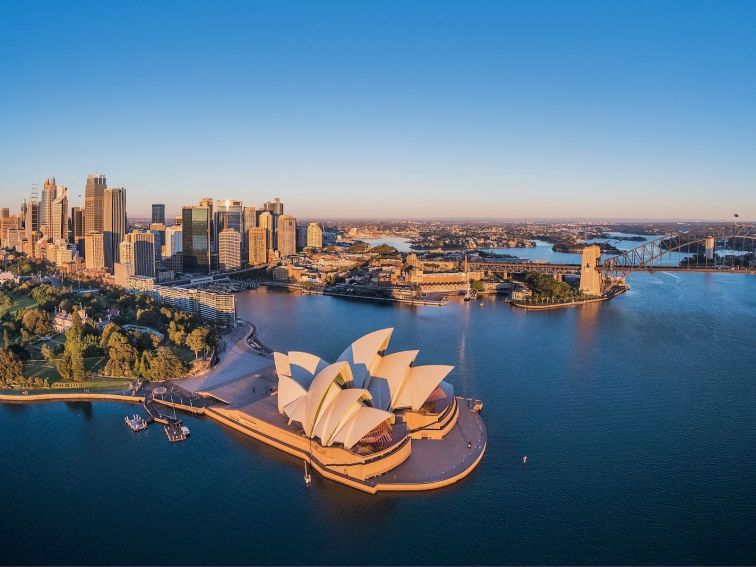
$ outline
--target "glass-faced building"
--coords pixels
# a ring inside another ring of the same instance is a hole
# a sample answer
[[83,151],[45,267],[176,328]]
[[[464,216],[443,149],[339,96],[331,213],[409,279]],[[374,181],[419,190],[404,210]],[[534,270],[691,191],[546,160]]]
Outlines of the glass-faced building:
[[182,209],[183,271],[190,273],[207,273],[210,269],[210,241],[211,209],[203,206],[187,206]]

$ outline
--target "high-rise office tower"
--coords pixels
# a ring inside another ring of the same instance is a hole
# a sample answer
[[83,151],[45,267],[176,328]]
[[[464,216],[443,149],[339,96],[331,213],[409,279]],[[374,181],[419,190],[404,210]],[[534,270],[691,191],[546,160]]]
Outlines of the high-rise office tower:
[[319,225],[314,222],[310,222],[307,228],[307,247],[323,248],[323,231]]
[[280,216],[284,214],[284,204],[279,200],[281,199],[277,197],[272,201],[264,203],[263,209],[270,212],[276,216]]
[[49,216],[50,223],[49,238],[54,241],[60,239],[68,242],[68,188],[61,186],[57,186],[57,195],[50,205]]
[[73,207],[71,211],[72,241],[77,247],[80,256],[84,257],[84,238],[85,234],[84,229],[84,211],[79,207]]
[[104,235],[102,232],[90,231],[85,236],[85,245],[84,247],[86,252],[85,261],[86,268],[90,270],[98,270],[105,267],[105,246]]
[[156,223],[165,224],[165,204],[152,204],[152,214],[151,223]]
[[160,223],[152,223],[149,228],[151,233],[155,236],[156,262],[162,261],[162,251],[165,243],[166,233],[166,228],[164,224]]
[[120,263],[130,266],[130,273],[136,275],[154,277],[156,260],[155,250],[156,248],[155,235],[150,232],[140,232],[132,231],[124,236],[123,240],[120,244]]
[[115,263],[120,262],[120,245],[126,233],[127,226],[126,205],[126,190],[123,188],[105,188],[103,196],[103,230],[105,241],[105,266],[112,271]]
[[3,207],[4,208],[0,208],[0,218],[7,218],[10,216],[10,212],[9,208]]
[[266,263],[268,261],[269,237],[269,233],[267,229],[263,227],[254,227],[247,230],[247,237],[248,261],[250,265],[257,265]]
[[266,255],[267,261],[271,261],[273,257],[275,248],[274,245],[274,226],[273,215],[268,211],[263,211],[258,218],[258,227],[264,229],[266,232],[266,240],[268,248],[268,251]]
[[52,238],[52,204],[57,195],[57,187],[55,178],[50,179],[45,179],[40,195],[39,204],[39,230],[48,238]]
[[85,189],[84,203],[85,235],[91,232],[104,233],[104,191],[107,186],[105,175],[97,174],[88,175],[88,177]]
[[24,225],[25,231],[25,235],[28,241],[32,241],[37,239],[39,235],[39,203],[33,194],[31,198],[26,205]]
[[269,212],[272,217],[272,234],[271,247],[278,250],[278,237],[279,217],[284,214],[284,205],[277,196],[273,201],[265,202],[263,206],[263,210]]
[[281,215],[278,219],[278,234],[277,249],[282,258],[296,254],[296,230],[297,226],[295,217],[288,215]]
[[210,269],[210,244],[211,208],[204,206],[187,206],[182,208],[182,225],[183,271],[190,273],[207,273]]
[[244,231],[257,226],[257,212],[255,208],[250,206],[245,206],[243,210],[243,227]]
[[307,234],[308,226],[304,224],[297,224],[296,231],[296,245],[297,251],[300,251],[307,247]]
[[162,256],[167,259],[183,251],[183,243],[182,241],[183,235],[181,226],[177,226],[173,225],[165,228]]
[[221,231],[227,228],[234,229],[241,234],[243,230],[243,206],[241,201],[225,199],[214,202],[213,231],[213,240],[216,244],[216,251],[218,246],[218,236]]
[[219,266],[221,270],[238,269],[241,265],[240,253],[241,247],[241,234],[236,230],[232,228],[225,228],[219,232],[218,238],[219,246]]

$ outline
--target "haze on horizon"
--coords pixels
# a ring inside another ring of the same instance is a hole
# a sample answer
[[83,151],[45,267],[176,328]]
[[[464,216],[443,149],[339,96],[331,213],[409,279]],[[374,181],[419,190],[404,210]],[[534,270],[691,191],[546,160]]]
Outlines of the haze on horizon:
[[4,2],[0,8],[0,205],[16,210],[33,185],[52,175],[71,190],[71,205],[77,205],[88,173],[106,173],[109,185],[127,187],[129,216],[147,216],[151,202],[165,202],[170,213],[205,196],[240,199],[255,206],[278,195],[295,216],[334,218],[459,218],[730,219],[736,211],[744,220],[756,218],[756,3],[747,1],[519,2],[247,2],[243,1],[65,2]]

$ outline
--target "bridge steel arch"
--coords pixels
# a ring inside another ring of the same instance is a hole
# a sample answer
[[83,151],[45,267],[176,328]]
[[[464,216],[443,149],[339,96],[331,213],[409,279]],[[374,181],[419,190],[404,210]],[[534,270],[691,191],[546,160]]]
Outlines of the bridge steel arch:
[[716,243],[723,241],[724,247],[731,243],[734,248],[740,239],[743,249],[747,240],[750,244],[750,250],[741,250],[752,255],[756,246],[756,229],[753,225],[732,226],[727,230],[700,231],[669,234],[654,240],[648,241],[637,247],[626,251],[619,255],[610,257],[603,261],[598,269],[602,271],[619,275],[625,275],[633,271],[646,271],[676,269],[695,271],[722,269],[724,266],[713,261],[686,267],[663,264],[664,258],[671,259],[673,253],[697,244],[705,244],[709,238],[713,238]]

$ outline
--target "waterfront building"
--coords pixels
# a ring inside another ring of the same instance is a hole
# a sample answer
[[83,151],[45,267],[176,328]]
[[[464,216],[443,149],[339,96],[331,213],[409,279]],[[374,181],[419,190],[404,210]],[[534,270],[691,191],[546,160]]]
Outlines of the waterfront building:
[[132,266],[132,275],[155,277],[155,268],[156,258],[155,251],[156,247],[155,236],[152,232],[142,232],[132,231],[124,236],[124,238],[120,245],[120,254],[121,262]]
[[296,243],[296,218],[289,215],[281,215],[278,219],[278,239],[276,248],[282,258],[295,255],[297,250]]
[[151,223],[156,223],[165,224],[165,204],[152,204],[151,209],[152,207]]
[[154,285],[154,281],[150,277],[151,285],[142,280],[136,282],[133,277],[128,279],[128,287],[137,290],[137,285],[141,286],[141,291],[148,291],[156,298],[169,304],[175,308],[190,313],[198,315],[206,321],[222,326],[235,327],[236,323],[236,314],[235,297],[232,293],[211,291],[202,289]]
[[105,188],[103,192],[103,230],[105,242],[105,266],[112,272],[115,263],[120,262],[120,245],[123,240],[126,233],[127,226],[126,199],[126,192],[124,188]]
[[85,249],[86,253],[85,258],[85,267],[89,270],[99,270],[105,268],[105,250],[104,233],[92,231],[87,233],[85,236]]
[[307,240],[306,247],[323,248],[323,231],[319,225],[314,222],[310,222],[307,228]]
[[210,247],[211,208],[207,206],[187,206],[182,208],[182,233],[183,271],[190,273],[208,273],[210,269],[211,252]]
[[258,226],[266,231],[267,235],[266,239],[268,248],[267,255],[267,261],[272,261],[275,254],[274,247],[275,249],[274,240],[274,219],[272,214],[268,211],[263,211],[258,218]]
[[240,256],[241,248],[241,234],[236,230],[232,228],[225,228],[218,234],[219,250],[219,265],[220,269],[225,270],[238,269],[241,265],[241,260]]
[[274,353],[275,375],[277,379],[275,394],[252,399],[245,396],[255,378],[240,377],[232,388],[225,382],[221,389],[210,386],[205,392],[226,402],[213,407],[209,414],[219,421],[305,461],[324,477],[370,493],[386,490],[427,490],[445,486],[463,478],[480,463],[486,447],[485,425],[480,417],[481,401],[455,397],[453,386],[444,380],[453,367],[446,365],[415,365],[419,350],[386,353],[393,329],[383,329],[366,335],[349,345],[332,365],[315,355],[303,352]]
[[307,225],[301,224],[297,224],[296,229],[296,247],[297,251],[303,251],[307,246]]
[[93,232],[104,233],[104,191],[107,187],[106,179],[105,175],[97,174],[93,174],[88,176],[87,182],[85,187],[84,204],[84,216],[85,234]]
[[268,262],[268,251],[269,247],[268,232],[264,227],[254,227],[247,230],[248,252],[248,261],[250,265],[259,265]]

